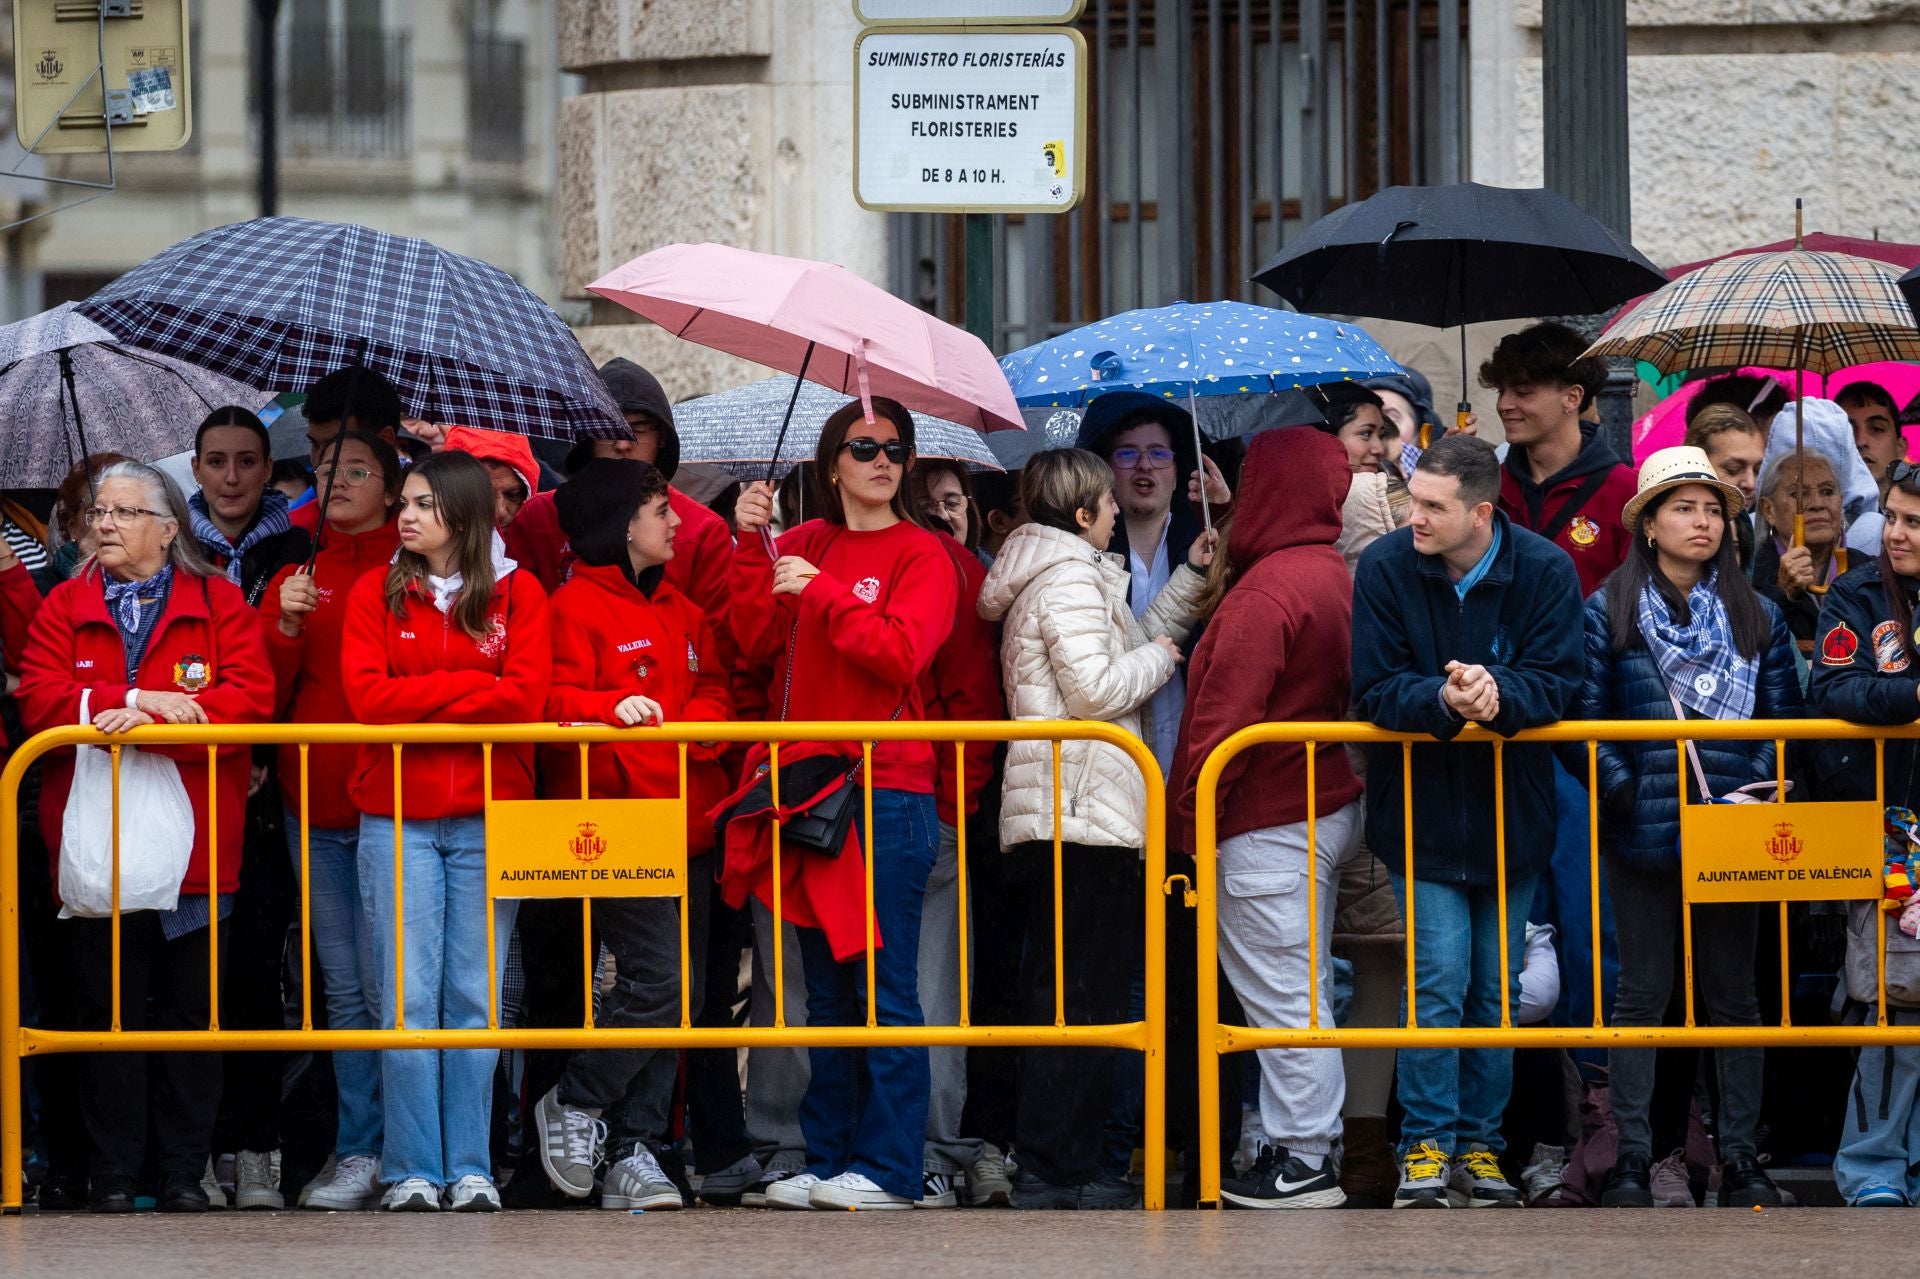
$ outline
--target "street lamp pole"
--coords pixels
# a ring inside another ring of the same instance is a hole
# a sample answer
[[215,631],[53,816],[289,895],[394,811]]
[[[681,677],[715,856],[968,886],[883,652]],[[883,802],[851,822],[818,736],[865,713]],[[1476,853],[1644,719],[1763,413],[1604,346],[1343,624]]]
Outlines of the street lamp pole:
[[259,158],[257,175],[259,215],[263,217],[277,216],[279,203],[278,88],[277,23],[283,0],[253,0],[258,46],[256,50],[256,108],[258,115]]

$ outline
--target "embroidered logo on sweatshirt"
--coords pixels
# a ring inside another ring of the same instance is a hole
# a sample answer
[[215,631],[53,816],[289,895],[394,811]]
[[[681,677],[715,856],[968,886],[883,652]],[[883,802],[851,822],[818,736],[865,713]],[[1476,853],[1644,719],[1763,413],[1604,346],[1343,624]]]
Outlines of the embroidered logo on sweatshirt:
[[863,579],[852,588],[852,593],[865,602],[872,604],[877,600],[881,590],[881,581],[876,577],[870,576]]
[[623,654],[648,648],[652,646],[652,640],[645,638],[621,644],[617,646],[617,651]]
[[496,617],[487,636],[476,643],[476,649],[482,655],[489,658],[497,658],[505,651],[507,637],[504,622]]

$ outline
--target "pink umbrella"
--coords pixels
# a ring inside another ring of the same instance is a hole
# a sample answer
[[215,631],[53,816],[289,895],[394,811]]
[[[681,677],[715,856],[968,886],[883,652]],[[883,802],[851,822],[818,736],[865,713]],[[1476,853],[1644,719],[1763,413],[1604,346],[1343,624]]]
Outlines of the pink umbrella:
[[[1705,380],[1689,381],[1633,423],[1631,439],[1635,464],[1642,462],[1653,452],[1683,443],[1686,409]],[[1847,367],[1824,377],[1817,392],[1809,377],[1806,392],[1828,398],[1852,381],[1864,380],[1876,383],[1889,392],[1901,411],[1920,393],[1920,365],[1896,362],[1876,362]],[[1767,376],[1778,380],[1791,397],[1793,371],[1744,366],[1737,371],[1741,374]],[[1902,430],[1910,450],[1920,442],[1920,426],[1904,426]]]
[[688,340],[814,381],[869,404],[873,395],[890,396],[908,407],[984,431],[1025,429],[1019,408],[997,361],[983,342],[858,277],[842,266],[707,243],[670,245],[648,253],[616,269],[587,287]]

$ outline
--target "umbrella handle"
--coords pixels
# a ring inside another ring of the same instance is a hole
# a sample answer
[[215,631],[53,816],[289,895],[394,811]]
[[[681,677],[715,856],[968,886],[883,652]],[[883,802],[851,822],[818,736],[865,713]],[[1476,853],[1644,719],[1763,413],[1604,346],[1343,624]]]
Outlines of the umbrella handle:
[[[1836,576],[1842,575],[1848,571],[1848,550],[1842,542],[1833,551]],[[1805,520],[1803,515],[1795,514],[1792,547],[1805,547]],[[1829,585],[1815,584],[1807,588],[1809,593],[1818,596],[1825,596],[1829,590]]]

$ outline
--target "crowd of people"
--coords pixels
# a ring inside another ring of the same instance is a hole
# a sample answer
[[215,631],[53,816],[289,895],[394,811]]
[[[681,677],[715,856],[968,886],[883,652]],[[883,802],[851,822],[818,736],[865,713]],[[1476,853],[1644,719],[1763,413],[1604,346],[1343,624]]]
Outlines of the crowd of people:
[[[1218,909],[1223,1019],[1257,1025],[1662,1025],[1680,1017],[1679,757],[1672,742],[1601,743],[1591,798],[1584,749],[1453,743],[1469,722],[1505,736],[1560,720],[1837,717],[1886,726],[1920,719],[1913,608],[1920,585],[1920,472],[1905,461],[1892,397],[1864,382],[1796,404],[1773,378],[1718,377],[1692,398],[1685,444],[1628,465],[1592,420],[1602,369],[1573,332],[1548,322],[1504,338],[1479,374],[1496,396],[1504,449],[1440,424],[1417,374],[1322,389],[1322,422],[1198,447],[1188,413],[1165,398],[1117,389],[1089,403],[1074,447],[1040,451],[1009,477],[916,458],[913,416],[885,397],[844,406],[785,485],[737,484],[704,505],[682,491],[672,405],[652,375],[623,359],[601,371],[632,432],[543,459],[525,437],[405,420],[396,390],[371,369],[342,369],[307,389],[308,467],[276,464],[268,429],[240,407],[210,413],[194,439],[191,496],[150,461],[95,454],[54,493],[12,495],[0,513],[0,631],[12,738],[79,722],[112,736],[148,724],[609,724],[626,735],[600,746],[138,747],[177,772],[191,815],[134,830],[130,857],[176,833],[186,853],[177,895],[119,921],[68,908],[92,777],[64,750],[34,768],[22,817],[22,960],[31,1022],[53,1029],[204,1029],[216,974],[222,1028],[447,1026],[680,1025],[682,911],[695,1024],[864,1025],[930,1025],[975,1024],[1110,1024],[1142,1016],[1147,783],[1121,749],[1099,742],[873,746],[868,807],[843,801],[862,775],[844,742],[789,746],[778,783],[818,820],[788,831],[775,884],[768,749],[651,741],[648,729],[699,721],[1090,720],[1139,736],[1168,780],[1169,848],[1194,852],[1196,778],[1215,747],[1249,724],[1353,718],[1437,739],[1414,747],[1264,744],[1236,756],[1218,782]],[[31,1177],[42,1209],[491,1211],[511,1206],[1107,1209],[1134,1205],[1144,1081],[1138,1054],[1117,1050],[875,1047],[750,1050],[670,1050],[97,1053],[30,1070]],[[1227,1202],[1249,1208],[1779,1205],[1770,1163],[1828,1159],[1851,1203],[1920,1201],[1913,1130],[1920,1052],[1564,1051],[1268,1049],[1222,1061]],[[487,901],[487,799],[685,797],[690,873],[685,898]],[[1759,1026],[1785,1001],[1800,1022],[1875,999],[1874,904],[1795,906],[1790,990],[1759,904],[1692,907],[1690,963],[1703,1022]],[[1685,751],[1687,803],[1747,798],[1872,798],[1919,810],[1913,743],[1888,743],[1882,780],[1856,744],[1701,743]],[[1195,1189],[1199,1137],[1193,912],[1167,898],[1170,1134]],[[1891,927],[1888,975],[1920,986],[1920,942]],[[1592,911],[1588,805],[1600,806],[1604,909]]]

